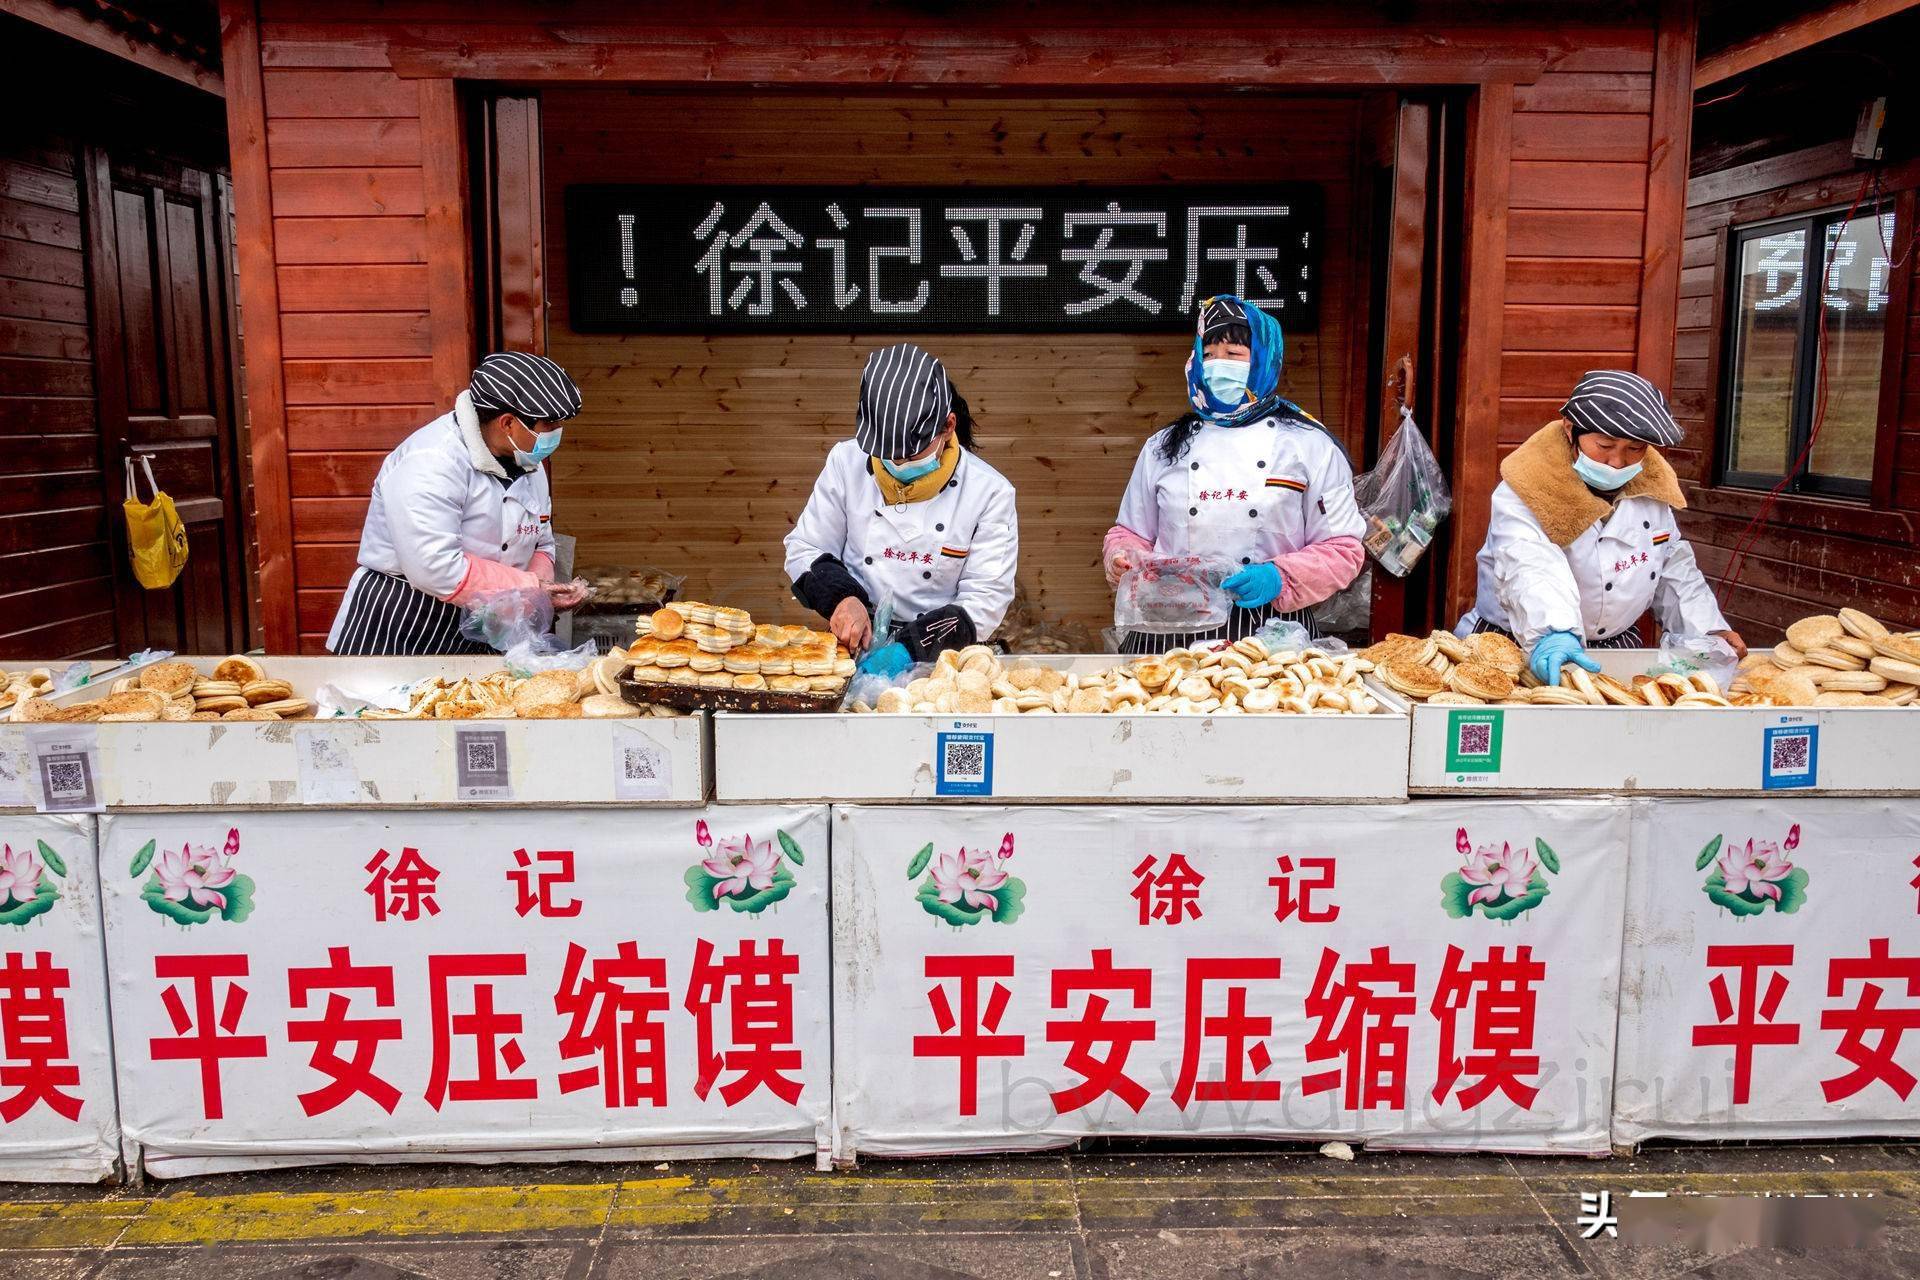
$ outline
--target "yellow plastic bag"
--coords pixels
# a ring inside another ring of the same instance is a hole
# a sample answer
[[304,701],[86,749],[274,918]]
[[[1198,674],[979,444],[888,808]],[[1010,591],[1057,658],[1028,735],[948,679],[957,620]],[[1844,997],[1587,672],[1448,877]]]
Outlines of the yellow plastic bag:
[[146,503],[139,502],[132,457],[126,459],[126,497],[124,507],[134,576],[147,589],[162,589],[171,587],[188,562],[189,548],[187,532],[171,498],[157,487],[148,455],[139,454],[153,500]]

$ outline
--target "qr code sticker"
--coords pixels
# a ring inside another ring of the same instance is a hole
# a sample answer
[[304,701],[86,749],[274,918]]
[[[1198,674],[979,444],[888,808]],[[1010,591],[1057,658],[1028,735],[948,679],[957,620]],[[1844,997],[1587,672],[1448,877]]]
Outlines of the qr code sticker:
[[985,745],[978,741],[948,741],[944,743],[943,775],[948,781],[969,783],[985,781]]
[[1486,757],[1492,753],[1492,724],[1485,722],[1470,722],[1459,725],[1456,754],[1463,757]]
[[658,761],[656,753],[642,748],[629,746],[622,750],[622,770],[624,778],[631,782],[652,782],[658,780]]
[[471,774],[494,774],[500,772],[498,761],[497,744],[493,739],[480,738],[464,740],[465,758],[465,770]]
[[1809,770],[1811,737],[1805,734],[1775,735],[1770,741],[1769,771],[1775,774],[1804,774]]
[[343,770],[348,766],[349,758],[340,746],[323,738],[315,736],[308,739],[308,748],[312,766],[323,771],[332,771]]
[[66,801],[86,798],[90,791],[87,767],[83,759],[71,757],[53,757],[44,761],[44,777],[47,795],[50,801]]

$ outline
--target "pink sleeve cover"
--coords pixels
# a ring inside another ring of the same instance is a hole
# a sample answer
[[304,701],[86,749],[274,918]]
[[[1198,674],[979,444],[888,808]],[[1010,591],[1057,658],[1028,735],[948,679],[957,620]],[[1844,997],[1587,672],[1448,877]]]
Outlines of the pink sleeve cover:
[[1321,602],[1348,586],[1358,575],[1365,556],[1363,545],[1356,537],[1342,536],[1315,543],[1297,551],[1276,557],[1274,562],[1281,572],[1284,582],[1282,593],[1274,603],[1276,611],[1288,612]]
[[1116,554],[1122,551],[1131,551],[1137,557],[1151,554],[1153,549],[1151,543],[1124,525],[1115,525],[1107,532],[1103,540],[1103,566],[1109,586],[1116,585],[1120,576],[1113,567],[1113,561]]
[[460,585],[449,599],[449,603],[464,607],[477,599],[497,592],[541,587],[541,581],[534,573],[477,557],[467,556],[467,572]]
[[555,564],[551,556],[544,551],[533,554],[527,570],[543,583],[552,583],[555,576]]

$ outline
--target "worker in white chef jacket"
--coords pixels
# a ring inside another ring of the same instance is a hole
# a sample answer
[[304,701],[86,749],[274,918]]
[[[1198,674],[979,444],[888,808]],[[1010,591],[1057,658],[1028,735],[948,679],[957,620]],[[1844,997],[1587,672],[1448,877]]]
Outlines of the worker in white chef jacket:
[[[797,524],[785,539],[785,567],[798,600],[824,617],[836,638],[854,653],[866,652],[863,669],[889,675],[991,636],[1011,606],[1019,550],[1014,487],[971,449],[971,422],[940,361],[912,344],[901,343],[870,354],[862,374],[855,437],[834,445]],[[875,617],[884,602],[892,605],[889,633],[877,634]]]
[[1134,633],[1121,643],[1123,652],[1145,652],[1252,635],[1272,619],[1290,619],[1311,627],[1311,608],[1351,584],[1364,563],[1364,522],[1355,503],[1352,469],[1339,445],[1315,419],[1277,393],[1284,343],[1279,324],[1259,308],[1230,295],[1202,300],[1186,372],[1191,412],[1148,439],[1138,456],[1114,525],[1104,538],[1103,559],[1110,586],[1147,558],[1189,554],[1211,557],[1239,567],[1221,584],[1234,599],[1227,623],[1216,629],[1171,635]]
[[1527,651],[1536,677],[1552,685],[1567,662],[1598,672],[1586,650],[1642,647],[1637,621],[1649,608],[1665,631],[1691,636],[1717,635],[1742,657],[1747,647],[1725,619],[1687,541],[1679,534],[1675,513],[1686,505],[1673,470],[1658,450],[1678,443],[1683,435],[1658,387],[1634,373],[1606,370],[1585,373],[1562,408],[1560,418],[1542,428],[1503,461],[1485,542],[1478,555],[1478,598],[1456,627],[1457,634],[1492,631],[1508,634]]
[[358,551],[358,561],[328,635],[327,649],[336,654],[459,654],[491,651],[459,633],[464,607],[499,591],[544,588],[558,610],[581,603],[576,587],[555,584],[552,502],[544,461],[561,443],[560,423],[580,413],[581,392],[560,365],[541,356],[509,351],[485,358],[449,412],[415,431],[386,457],[376,477]]

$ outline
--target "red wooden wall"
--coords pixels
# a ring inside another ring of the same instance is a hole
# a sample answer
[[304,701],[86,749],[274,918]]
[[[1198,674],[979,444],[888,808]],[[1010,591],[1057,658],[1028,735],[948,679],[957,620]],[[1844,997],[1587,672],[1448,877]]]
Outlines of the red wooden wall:
[[[1027,90],[1136,94],[1255,84],[1329,90],[1387,86],[1481,85],[1473,112],[1459,447],[1456,452],[1455,604],[1463,603],[1502,444],[1523,436],[1586,367],[1637,367],[1663,381],[1670,363],[1691,52],[1691,9],[1685,4],[1535,5],[1507,20],[1420,3],[1398,24],[1336,6],[1291,10],[1285,37],[1168,26],[1164,8],[1066,3],[998,20],[986,9],[964,28],[878,6],[742,6],[723,40],[704,27],[652,42],[625,5],[586,2],[558,9],[431,0],[341,0],[324,14],[297,0],[223,0],[224,56],[240,232],[242,304],[254,316],[279,315],[279,327],[248,324],[248,371],[260,522],[261,582],[270,648],[318,647],[358,535],[357,513],[380,454],[452,398],[474,352],[456,77],[524,84],[634,81],[693,88],[705,83],[938,85],[949,91],[989,82]],[[782,40],[780,23],[805,24],[805,34]],[[809,57],[777,56],[804,39]]]

